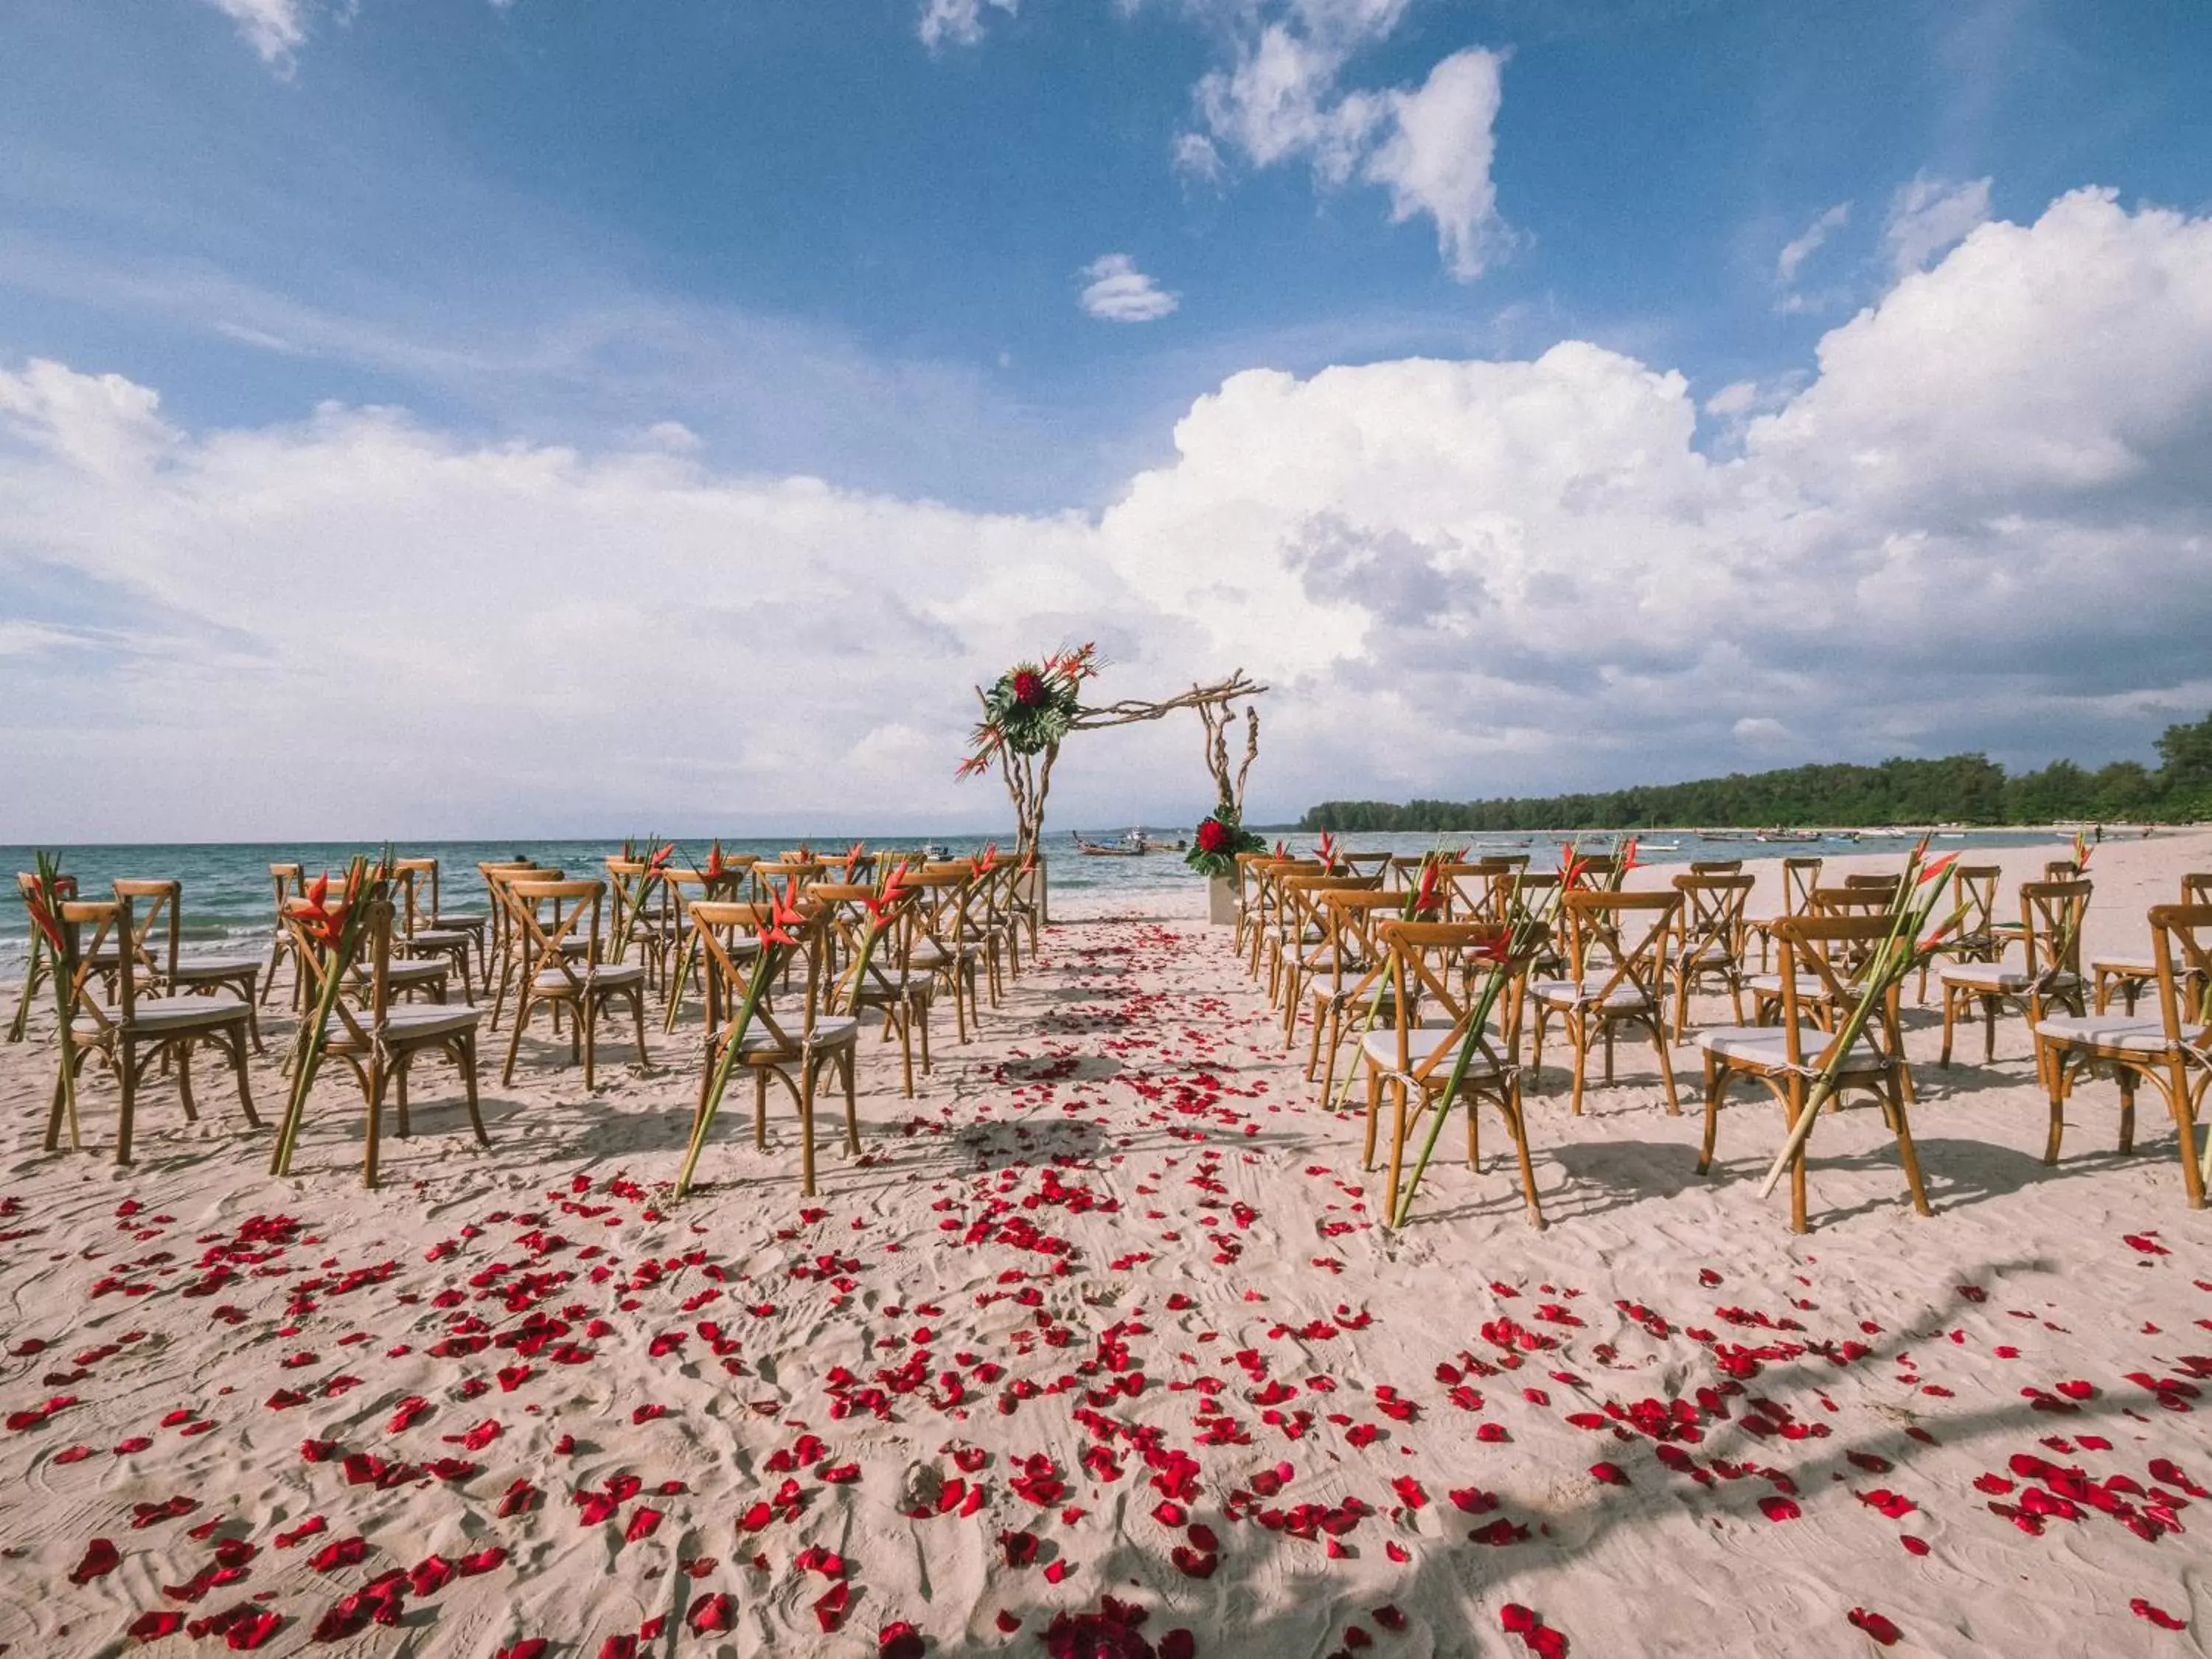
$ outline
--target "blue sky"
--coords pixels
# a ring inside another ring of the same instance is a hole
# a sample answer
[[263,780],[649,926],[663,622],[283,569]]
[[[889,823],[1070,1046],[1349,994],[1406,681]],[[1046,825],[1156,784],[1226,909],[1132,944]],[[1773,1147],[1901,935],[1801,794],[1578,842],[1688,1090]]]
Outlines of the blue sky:
[[[1674,0],[858,0],[845,5],[743,0],[76,0],[0,10],[0,61],[19,65],[0,115],[0,373],[43,360],[157,393],[162,428],[196,455],[386,408],[430,448],[478,457],[520,448],[605,457],[665,451],[695,488],[809,477],[882,503],[1106,528],[1141,478],[1178,465],[1178,423],[1240,374],[1371,368],[1370,392],[1409,360],[1534,364],[1566,341],[1680,380],[1692,454],[1723,463],[1822,375],[1821,343],[1916,280],[1967,282],[1952,251],[1982,224],[2033,227],[2068,192],[2103,186],[2131,225],[2153,207],[2197,225],[2212,196],[2212,9],[2194,2],[1762,4]],[[0,658],[0,694],[58,673],[177,659],[178,639],[258,639],[252,620],[185,603],[139,571],[97,568],[21,525],[0,543],[0,599],[48,633]],[[1984,736],[1961,719],[1893,721],[1868,742],[2138,754],[2197,680],[2179,663],[2136,677],[2124,709],[2107,686],[2042,689],[2071,712]],[[1541,721],[1499,752],[1470,738],[1432,778],[1380,768],[1370,785],[1474,789],[1627,779],[1620,757],[1536,763]],[[987,667],[984,621],[1098,631],[1048,604],[1035,615],[934,617],[970,679]],[[1359,649],[1286,651],[1278,677],[1328,673],[1336,696],[1378,647],[1371,605]],[[1316,588],[1313,559],[1278,533],[1272,556],[1301,581],[1316,633],[1350,625]],[[1717,738],[1627,757],[1659,773],[1745,760]],[[1431,550],[1482,515],[1476,500],[1432,527],[1362,526]],[[1926,507],[1865,532],[1869,547],[1943,526]],[[1143,563],[1109,556],[1097,600],[1112,612]],[[1808,758],[1851,746],[1843,735],[1786,721]],[[896,534],[838,567],[905,569]],[[1125,659],[1167,672],[1184,647],[1144,644]],[[2101,526],[2123,539],[2142,514],[2104,505]],[[1049,582],[1093,553],[1040,552]],[[20,711],[5,717],[21,757],[40,750]],[[1297,536],[1344,515],[1316,504]]]

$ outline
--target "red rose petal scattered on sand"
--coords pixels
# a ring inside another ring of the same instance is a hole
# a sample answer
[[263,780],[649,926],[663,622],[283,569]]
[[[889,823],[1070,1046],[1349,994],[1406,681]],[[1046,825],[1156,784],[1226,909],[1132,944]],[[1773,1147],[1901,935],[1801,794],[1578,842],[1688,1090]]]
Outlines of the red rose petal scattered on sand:
[[696,1634],[727,1632],[735,1627],[736,1608],[733,1598],[728,1595],[717,1593],[703,1597],[691,1607],[687,1618],[688,1627]]
[[2130,1609],[2139,1617],[2163,1629],[2175,1632],[2185,1628],[2187,1621],[2175,1617],[2142,1597],[2135,1597],[2130,1602]]
[[119,1553],[113,1543],[104,1537],[96,1537],[88,1541],[83,1558],[68,1576],[73,1583],[82,1585],[111,1571],[120,1563]]
[[1801,1508],[1793,1499],[1778,1495],[1770,1495],[1760,1499],[1758,1506],[1770,1521],[1779,1522],[1799,1518],[1802,1513]]
[[1863,1632],[1883,1647],[1893,1645],[1900,1638],[1900,1632],[1892,1621],[1881,1613],[1854,1607],[1848,1614],[1849,1623]]

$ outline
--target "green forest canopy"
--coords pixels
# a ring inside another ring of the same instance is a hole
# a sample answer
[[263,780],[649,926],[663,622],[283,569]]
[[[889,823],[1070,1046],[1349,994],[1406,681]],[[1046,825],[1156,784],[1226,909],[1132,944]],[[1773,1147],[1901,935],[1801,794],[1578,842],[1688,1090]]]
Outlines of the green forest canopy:
[[1893,758],[1875,765],[1812,765],[1680,783],[1548,797],[1455,802],[1417,799],[1404,805],[1370,801],[1329,801],[1307,810],[1297,827],[1310,831],[1521,831],[1697,826],[1725,827],[1869,826],[1942,823],[2024,824],[2077,820],[2188,821],[2212,818],[2212,713],[2199,723],[2170,726],[2158,741],[2159,768],[2119,760],[2093,772],[2067,759],[2015,775],[1978,752],[1929,760]]

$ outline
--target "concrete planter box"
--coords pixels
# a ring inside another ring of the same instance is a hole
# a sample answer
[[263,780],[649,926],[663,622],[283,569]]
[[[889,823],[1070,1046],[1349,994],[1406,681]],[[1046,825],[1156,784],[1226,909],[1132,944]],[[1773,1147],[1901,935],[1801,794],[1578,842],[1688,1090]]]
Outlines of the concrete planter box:
[[1236,914],[1237,888],[1235,879],[1230,877],[1212,877],[1208,878],[1208,921],[1212,926],[1234,926]]

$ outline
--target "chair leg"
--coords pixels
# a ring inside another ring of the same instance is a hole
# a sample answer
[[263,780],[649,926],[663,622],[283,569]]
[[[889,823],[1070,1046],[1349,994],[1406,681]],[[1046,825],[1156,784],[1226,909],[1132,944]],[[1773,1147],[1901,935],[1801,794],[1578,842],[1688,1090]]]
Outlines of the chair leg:
[[1996,997],[1984,997],[1984,1034],[1985,1041],[1984,1065],[1994,1064],[1994,1043],[1998,1001]]
[[[1808,1231],[1807,1208],[1807,1185],[1808,1142],[1801,1143],[1791,1164],[1792,1231],[1801,1234]],[[1786,1113],[1790,1130],[1794,1132],[1796,1121],[1809,1106],[1809,1101],[1802,1079],[1793,1079],[1790,1088],[1790,1109]]]
[[392,1082],[397,1114],[398,1135],[404,1139],[411,1138],[411,1125],[410,1116],[408,1096],[408,1057],[404,1052],[396,1060],[392,1069]]
[[574,1012],[574,1024],[580,1027],[584,1085],[588,1094],[594,1087],[595,1070],[596,1024],[599,1015],[604,1009],[604,1000],[592,996],[587,988]]
[[1942,986],[1943,1020],[1942,1040],[1938,1063],[1941,1067],[1948,1068],[1951,1063],[1957,1001],[1953,987],[1946,982]]
[[118,1165],[129,1165],[132,1161],[131,1150],[136,1088],[138,1068],[133,1046],[127,1038],[122,1040],[118,1048],[117,1070],[120,1092],[120,1101],[116,1161]]
[[847,1148],[848,1154],[858,1157],[861,1150],[858,1133],[855,1076],[856,1067],[856,1049],[848,1047],[840,1051],[836,1060],[841,1076],[846,1110]]
[[2132,1153],[2135,1127],[2136,1076],[2130,1068],[2121,1066],[2118,1070],[2120,1107],[2118,1150],[2124,1155]]
[[382,1063],[373,1057],[368,1065],[365,1097],[365,1122],[363,1182],[365,1188],[374,1189],[379,1186],[381,1115],[383,1097],[387,1079]]
[[1932,1214],[1908,1121],[1907,1106],[1898,1077],[1900,1066],[1893,1069],[1886,1078],[1887,1102],[1893,1117],[1899,1158],[1916,1212],[1924,1217]]
[[197,1106],[192,1090],[189,1067],[193,1045],[188,1039],[169,1046],[168,1052],[173,1054],[177,1069],[179,1091],[185,1121],[191,1124],[198,1121]]
[[2066,1069],[2063,1062],[2053,1071],[2048,1080],[2049,1115],[2046,1144],[2043,1162],[2047,1165],[2055,1165],[2059,1158],[2063,1127],[2063,1105],[2069,1089]]
[[1709,1174],[1715,1150],[1718,1115],[1728,1076],[1714,1055],[1708,1052],[1705,1060],[1705,1117],[1701,1153],[1695,1171],[1701,1176]]
[[246,1060],[245,1039],[234,1026],[229,1044],[229,1050],[242,1110],[249,1127],[258,1129],[263,1126],[252,1102]]
[[1368,1068],[1364,1134],[1362,1155],[1362,1170],[1371,1172],[1375,1166],[1374,1158],[1382,1082],[1382,1073],[1371,1066]]
[[531,1008],[531,1000],[526,993],[519,992],[515,1023],[512,1031],[501,1077],[501,1088],[511,1087],[520,1042],[527,1024]]
[[473,1032],[463,1035],[457,1045],[456,1055],[463,1074],[466,1109],[478,1145],[488,1148],[490,1145],[480,1115],[476,1040]]
[[1571,1115],[1580,1116],[1585,1086],[1588,1031],[1579,1009],[1567,1012],[1564,1018],[1567,1035],[1574,1056],[1574,1067],[1571,1088]]
[[809,1198],[816,1196],[816,1165],[813,1114],[815,1070],[810,1066],[803,1067],[799,1087],[799,1113],[801,1139],[802,1188],[803,1196]]
[[1401,1078],[1392,1081],[1393,1129],[1384,1208],[1386,1224],[1394,1218],[1397,1207],[1407,1128],[1409,1086]]
[[643,1009],[644,995],[641,989],[631,992],[638,1059],[641,1068],[647,1067],[650,1064],[647,1048]]
[[902,1091],[907,1099],[915,1098],[912,1045],[911,1010],[902,1009],[895,1015],[891,1011],[891,1005],[886,1003],[886,1025],[896,1024],[902,1050]]
[[259,971],[258,967],[248,971],[244,976],[245,1000],[247,1011],[247,1027],[254,1052],[258,1054],[266,1054],[264,1041],[258,1027],[258,998],[256,994],[256,984]]
[[[2177,1053],[2169,1057],[2170,1079],[2168,1089],[2169,1104],[2175,1121],[2182,1164],[2185,1199],[2190,1208],[2201,1210],[2206,1206],[2205,1170],[2199,1161],[2196,1147],[2196,1121],[2185,1056]],[[2212,1163],[2212,1147],[2208,1147],[2205,1163]]]
[[1651,1023],[1652,1036],[1660,1066],[1669,1115],[1680,1116],[1680,1109],[1671,1060],[1670,1048],[1656,1013]]
[[751,1068],[755,1083],[755,1125],[757,1150],[766,1150],[768,1073],[764,1067],[756,1066]]
[[1516,1079],[1510,1086],[1504,1101],[1509,1131],[1514,1139],[1529,1223],[1538,1231],[1545,1231],[1547,1224],[1542,1214],[1535,1185],[1525,1120]]

